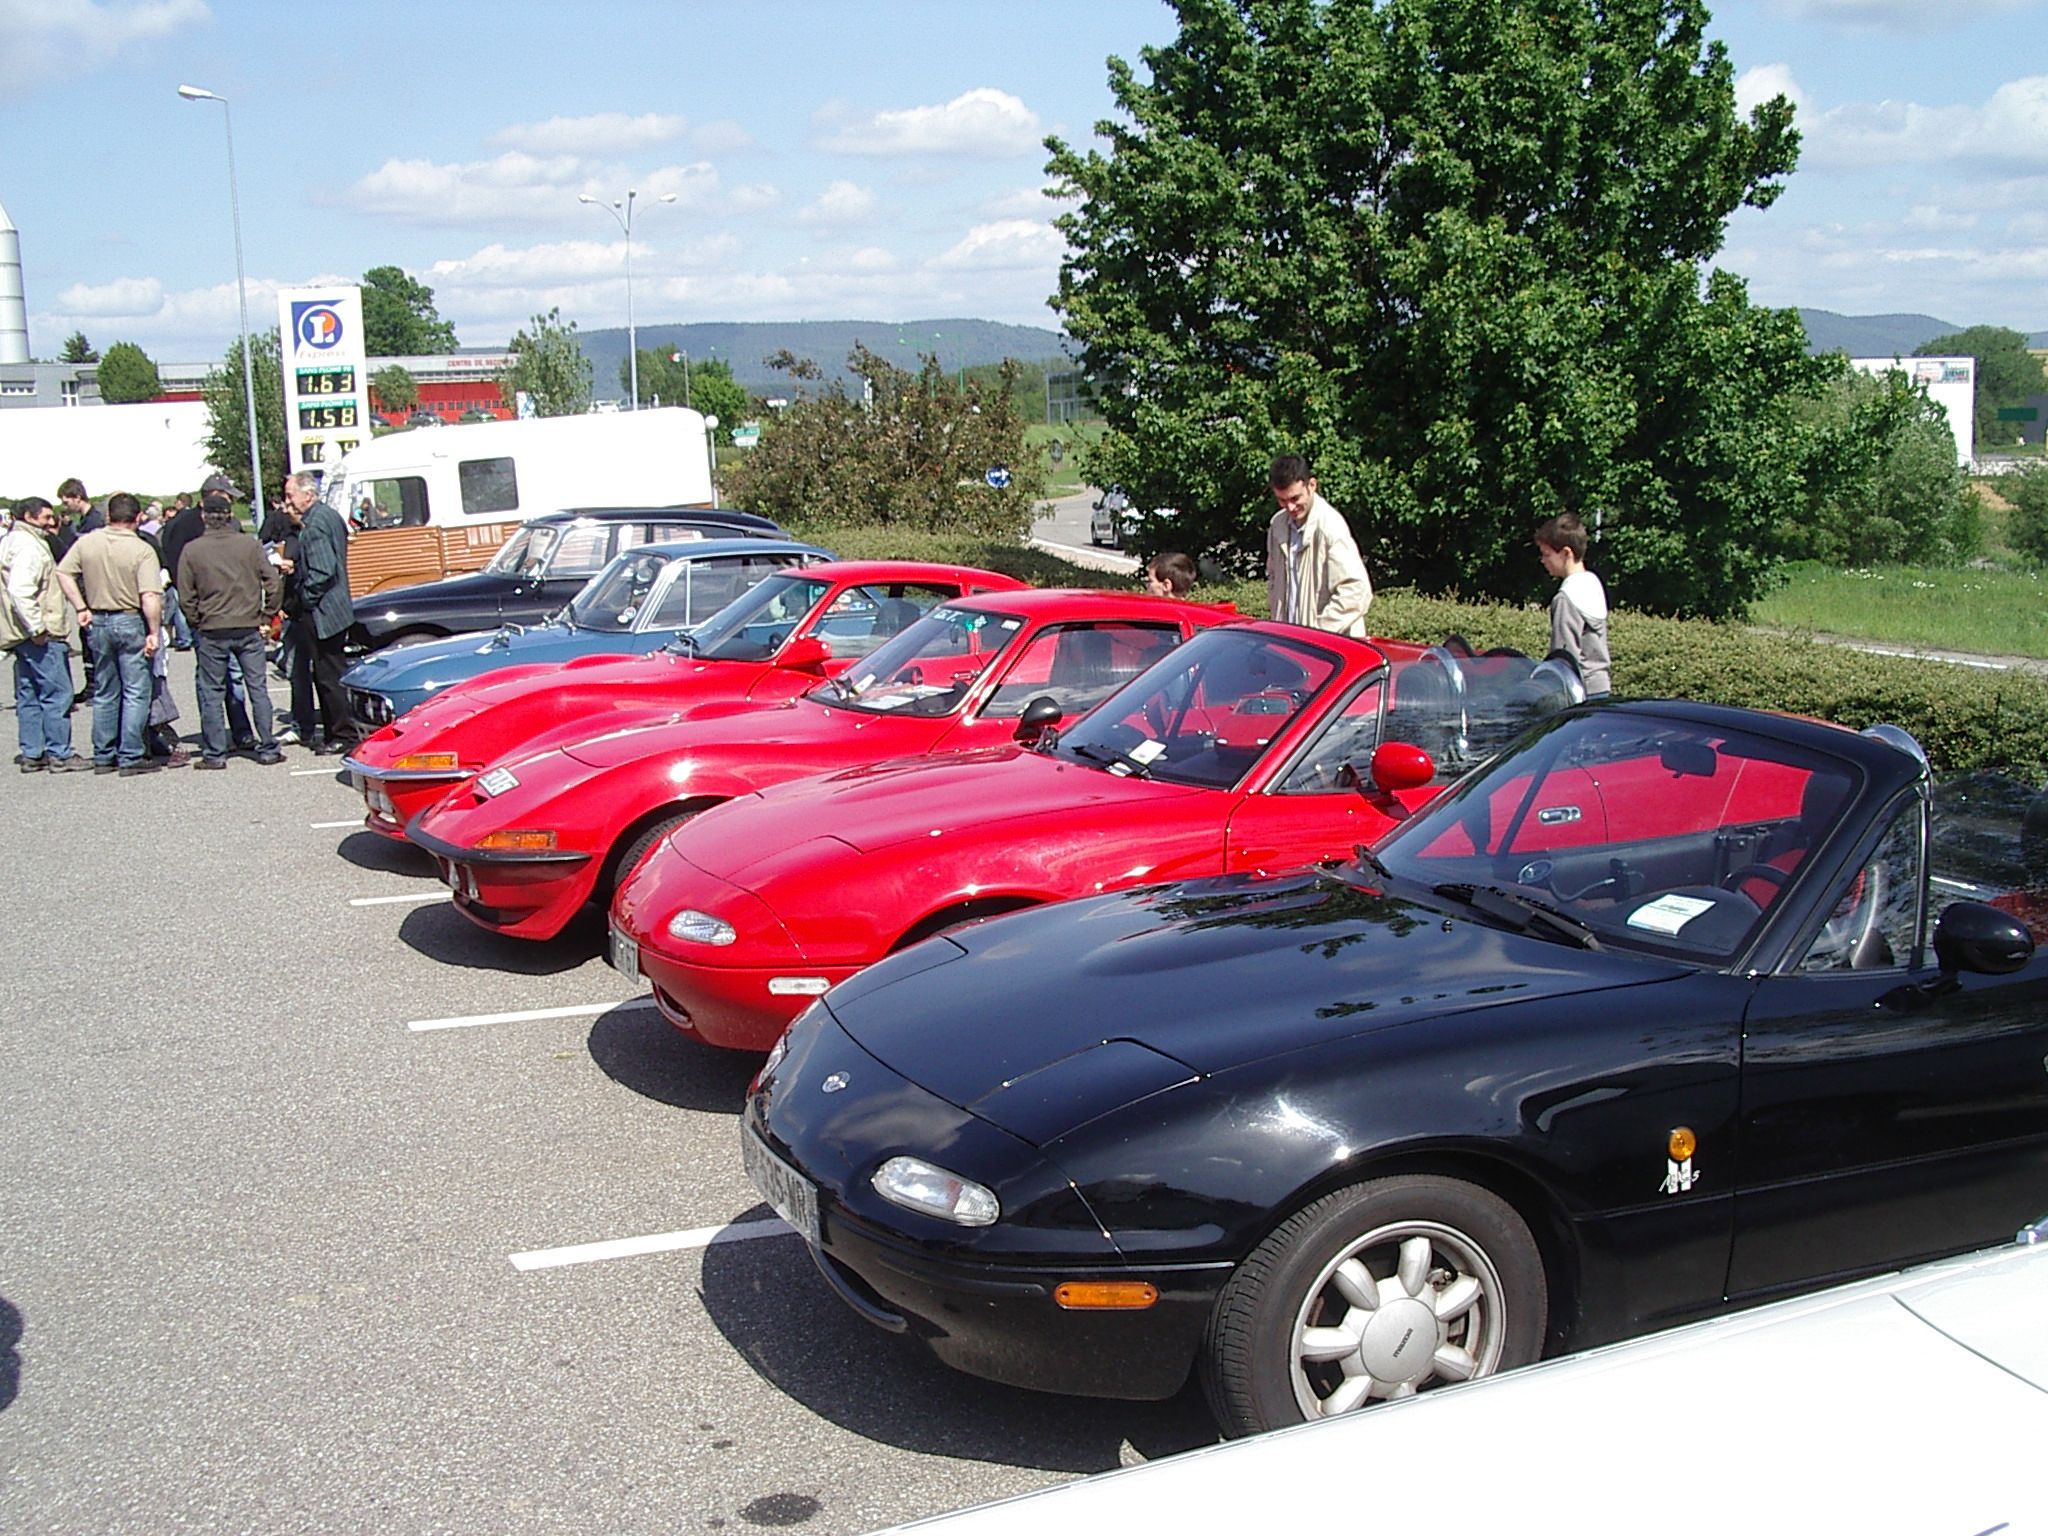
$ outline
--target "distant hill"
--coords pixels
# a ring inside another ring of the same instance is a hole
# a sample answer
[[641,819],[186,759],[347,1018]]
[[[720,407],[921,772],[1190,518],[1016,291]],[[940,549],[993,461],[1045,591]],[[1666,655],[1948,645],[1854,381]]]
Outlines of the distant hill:
[[[765,366],[765,358],[783,349],[819,364],[828,378],[846,378],[845,363],[857,340],[898,367],[915,368],[923,354],[935,353],[946,371],[999,362],[1007,356],[1034,363],[1065,362],[1069,342],[1058,330],[962,318],[939,318],[901,321],[722,322],[638,325],[638,343],[642,349],[684,350],[692,360],[717,358],[730,364],[737,382],[752,393],[766,395],[793,389],[793,380]],[[623,327],[578,331],[583,351],[593,364],[594,393],[599,399],[625,396],[617,380],[627,352],[627,332]]]
[[[1921,314],[1850,316],[1824,310],[1800,308],[1799,313],[1807,333],[1811,353],[1841,350],[1853,357],[1909,356],[1915,348],[1936,338],[1961,331],[1967,327]],[[2048,348],[2048,330],[2028,337],[2029,347]]]

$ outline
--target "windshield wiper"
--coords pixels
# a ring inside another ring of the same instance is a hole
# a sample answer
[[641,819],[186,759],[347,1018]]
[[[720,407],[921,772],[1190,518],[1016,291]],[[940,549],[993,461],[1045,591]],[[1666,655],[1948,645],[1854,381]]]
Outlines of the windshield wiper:
[[1084,743],[1067,743],[1075,755],[1089,761],[1098,762],[1113,770],[1121,768],[1126,775],[1139,778],[1148,778],[1152,775],[1150,766],[1130,755],[1111,748],[1100,748]]
[[1496,886],[1477,886],[1465,883],[1445,883],[1432,887],[1434,895],[1461,903],[1486,916],[1509,924],[1516,932],[1547,937],[1595,952],[1603,947],[1590,925],[1546,902]]

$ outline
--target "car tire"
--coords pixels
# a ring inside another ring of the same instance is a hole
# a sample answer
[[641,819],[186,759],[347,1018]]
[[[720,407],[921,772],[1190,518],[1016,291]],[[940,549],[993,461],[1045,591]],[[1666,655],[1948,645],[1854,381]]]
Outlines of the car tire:
[[659,842],[699,813],[700,808],[657,818],[620,847],[592,891],[591,902],[601,910],[607,910],[619,884]]
[[1204,1338],[1200,1369],[1208,1402],[1225,1434],[1238,1436],[1339,1413],[1385,1398],[1408,1396],[1444,1381],[1476,1378],[1536,1360],[1546,1334],[1548,1299],[1543,1264],[1528,1226],[1507,1203],[1477,1185],[1439,1176],[1401,1176],[1370,1181],[1325,1195],[1289,1218],[1240,1264],[1219,1297]]

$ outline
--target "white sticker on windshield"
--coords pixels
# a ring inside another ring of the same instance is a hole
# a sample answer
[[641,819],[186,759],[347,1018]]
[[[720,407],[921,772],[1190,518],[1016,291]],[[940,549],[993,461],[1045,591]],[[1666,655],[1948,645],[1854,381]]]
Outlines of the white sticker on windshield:
[[1715,905],[1711,900],[1672,894],[1654,899],[1635,910],[1626,920],[1628,926],[1666,935],[1677,935],[1692,920]]
[[1139,764],[1149,764],[1165,752],[1166,746],[1162,741],[1147,739],[1132,747],[1125,755]]

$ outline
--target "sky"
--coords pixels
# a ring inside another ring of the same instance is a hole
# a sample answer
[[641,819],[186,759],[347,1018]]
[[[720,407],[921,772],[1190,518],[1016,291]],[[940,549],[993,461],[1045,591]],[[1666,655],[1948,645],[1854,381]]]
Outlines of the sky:
[[[626,239],[608,206],[633,189],[632,303],[639,322],[975,317],[1058,328],[1048,305],[1063,249],[1044,190],[1047,134],[1082,143],[1113,110],[1104,60],[1171,40],[1175,17],[1159,0],[616,0],[581,6],[510,0],[370,0],[319,8],[260,0],[0,0],[0,203],[20,232],[33,355],[54,358],[73,329],[100,347],[128,339],[162,362],[217,359],[238,330],[224,109],[175,94],[190,83],[228,98],[252,328],[274,324],[276,289],[353,279],[372,266],[399,265],[427,284],[465,346],[498,347],[534,313],[554,307],[586,329],[626,323]],[[1758,303],[2048,330],[2048,0],[1723,0],[1709,32],[1728,46],[1742,105],[1782,92],[1794,100],[1804,141],[1799,168],[1773,209],[1737,213],[1717,265],[1745,277]]]

